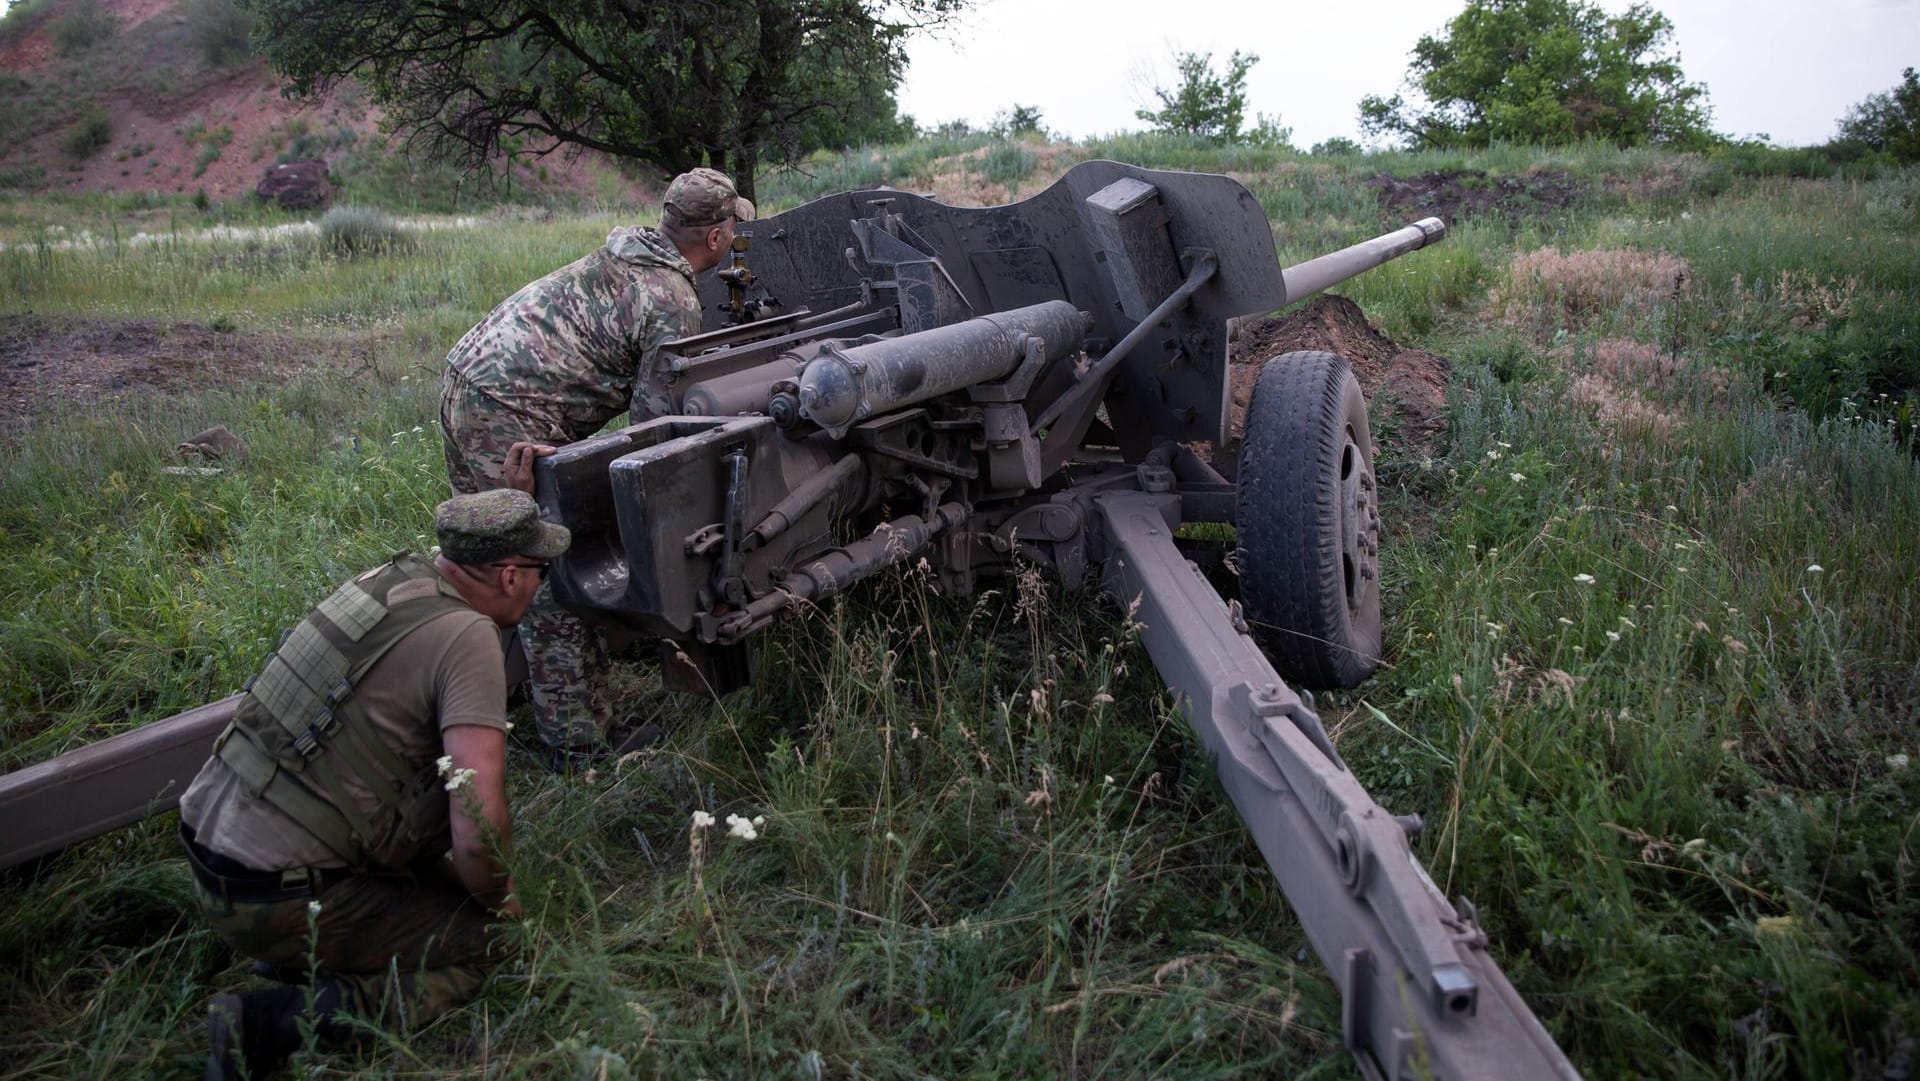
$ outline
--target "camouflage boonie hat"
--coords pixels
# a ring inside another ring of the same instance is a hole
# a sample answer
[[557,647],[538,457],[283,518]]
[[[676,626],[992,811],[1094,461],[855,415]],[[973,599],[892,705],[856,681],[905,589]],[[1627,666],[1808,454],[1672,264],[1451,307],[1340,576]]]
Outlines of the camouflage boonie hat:
[[683,226],[709,226],[721,224],[730,216],[744,222],[754,217],[754,204],[738,195],[733,183],[725,174],[713,169],[701,167],[679,175],[671,182],[663,199],[663,217],[669,224]]
[[568,528],[540,520],[538,504],[527,494],[516,489],[503,488],[455,496],[435,508],[435,528],[443,556],[456,563],[478,565],[517,555],[537,559],[551,559],[566,551],[571,539]]

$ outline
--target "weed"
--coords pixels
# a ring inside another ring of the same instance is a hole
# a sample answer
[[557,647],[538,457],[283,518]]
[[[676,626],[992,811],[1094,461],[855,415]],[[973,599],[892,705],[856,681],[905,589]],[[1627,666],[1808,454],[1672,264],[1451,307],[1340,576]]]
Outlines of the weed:
[[61,57],[73,57],[87,51],[112,36],[118,28],[120,20],[113,14],[103,9],[98,0],[74,0],[60,17],[53,21],[50,34],[55,52]]
[[392,218],[383,212],[371,208],[349,205],[340,205],[332,208],[321,218],[319,235],[323,247],[333,254],[345,257],[385,253],[404,249],[410,244],[410,237]]
[[1037,157],[1031,148],[1017,141],[1009,141],[992,146],[980,160],[979,170],[988,180],[1012,187],[1031,173],[1037,163]]
[[71,158],[84,159],[92,156],[111,142],[113,134],[111,120],[97,103],[89,102],[81,111],[61,141],[62,148]]
[[244,62],[252,55],[248,38],[252,25],[252,15],[236,6],[232,0],[184,0],[175,9],[184,22],[189,40],[208,68],[221,69]]

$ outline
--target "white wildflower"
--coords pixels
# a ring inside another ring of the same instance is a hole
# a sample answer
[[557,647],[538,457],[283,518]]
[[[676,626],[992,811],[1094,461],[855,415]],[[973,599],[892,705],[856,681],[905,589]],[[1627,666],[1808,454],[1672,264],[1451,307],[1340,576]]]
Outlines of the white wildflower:
[[451,771],[444,786],[446,791],[453,792],[470,785],[476,775],[476,770],[469,768],[456,768]]
[[1497,446],[1504,449],[1512,449],[1512,444],[1502,441],[1496,441]]
[[1557,621],[1559,623],[1566,626],[1573,626],[1575,622],[1566,617],[1559,617]]
[[439,775],[446,776],[452,768],[453,758],[449,755],[442,755],[436,761],[437,770]]
[[1693,838],[1684,843],[1680,848],[1683,854],[1696,859],[1702,858],[1708,843],[1704,838]]
[[692,826],[696,828],[704,828],[713,826],[716,821],[713,815],[704,810],[695,810],[692,814]]
[[1807,566],[1807,573],[1814,574],[1819,574],[1824,572],[1824,568],[1816,563]]
[[1491,461],[1498,460],[1501,456],[1500,451],[1496,449],[1489,449],[1486,453],[1487,458]]
[[1107,775],[1103,775],[1103,784],[1107,786],[1112,786],[1115,782],[1115,778],[1109,774]]
[[1527,479],[1523,473],[1517,472],[1510,473],[1510,479],[1515,483],[1523,482]]
[[1596,580],[1593,575],[1585,573],[1578,573],[1573,577],[1573,581],[1579,584],[1593,584]]
[[1890,770],[1904,770],[1909,766],[1910,760],[1908,755],[1904,753],[1896,753],[1886,757],[1885,762]]
[[309,915],[316,917],[319,915],[322,909],[322,903],[316,899],[309,901],[307,908]]
[[1606,631],[1606,637],[1610,640],[1608,641],[1616,642],[1620,640],[1621,636],[1618,632],[1610,631]]
[[755,821],[736,814],[729,814],[726,819],[729,829],[729,835],[746,840],[752,840],[757,838],[758,834]]
[[1619,622],[1626,627],[1637,629],[1637,625],[1632,620],[1625,616],[1619,617]]

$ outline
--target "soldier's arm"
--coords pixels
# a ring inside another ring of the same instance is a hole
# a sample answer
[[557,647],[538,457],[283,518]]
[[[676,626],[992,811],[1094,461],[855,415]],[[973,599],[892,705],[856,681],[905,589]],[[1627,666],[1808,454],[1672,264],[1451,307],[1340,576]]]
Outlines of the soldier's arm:
[[661,359],[660,349],[665,343],[697,334],[702,330],[698,298],[690,285],[682,290],[654,297],[655,308],[651,316],[642,321],[643,333],[638,345],[640,352],[629,409],[629,423],[637,424],[672,411],[672,402],[655,390],[654,372]]
[[549,456],[558,451],[554,446],[529,442],[515,442],[510,446],[502,470],[506,487],[517,489],[531,495],[535,494],[534,464],[538,458]]
[[501,861],[511,849],[511,827],[505,787],[505,676],[497,628],[490,620],[472,614],[444,655],[434,674],[434,696],[444,754],[450,759],[444,774],[451,787],[448,792],[453,870],[475,899],[506,916],[518,916],[519,904],[507,900],[514,886]]
[[476,900],[507,917],[520,915],[519,900],[510,898],[514,883],[498,857],[511,850],[511,826],[505,783],[505,732],[499,728],[459,723],[442,730],[443,749],[452,760],[448,778],[459,782],[449,794],[453,868],[458,878]]

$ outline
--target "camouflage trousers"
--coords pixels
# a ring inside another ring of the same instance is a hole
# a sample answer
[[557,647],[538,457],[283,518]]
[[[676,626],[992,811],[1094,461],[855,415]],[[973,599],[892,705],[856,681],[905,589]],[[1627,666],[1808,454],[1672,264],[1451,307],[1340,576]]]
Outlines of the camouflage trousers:
[[[554,601],[550,586],[543,585],[519,626],[528,662],[530,694],[537,732],[544,743],[553,747],[583,747],[603,741],[611,725],[608,648],[604,633],[571,614]],[[559,445],[566,441],[564,435],[469,386],[450,373],[444,381],[440,419],[444,454],[450,483],[456,495],[504,487],[504,460],[512,443],[522,441]]]
[[354,875],[328,885],[318,896],[263,902],[224,897],[195,874],[195,892],[216,934],[236,952],[296,973],[318,969],[338,982],[347,1011],[402,1033],[425,1024],[475,997],[487,973],[513,952],[489,914],[469,896],[442,860],[405,872]]

